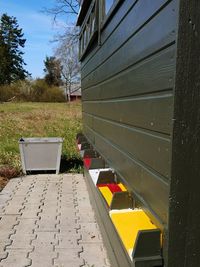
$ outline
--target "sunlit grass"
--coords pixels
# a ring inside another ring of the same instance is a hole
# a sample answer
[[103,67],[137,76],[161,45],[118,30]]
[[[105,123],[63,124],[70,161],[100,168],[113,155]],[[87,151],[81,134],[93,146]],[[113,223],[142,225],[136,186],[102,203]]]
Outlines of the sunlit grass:
[[[18,174],[21,170],[21,168],[18,141],[21,137],[60,137],[64,138],[63,149],[62,155],[66,160],[79,159],[79,155],[75,145],[75,138],[77,133],[81,131],[82,126],[81,121],[81,102],[75,102],[70,104],[64,103],[10,103],[0,104],[0,169],[4,167],[15,168]],[[71,171],[80,171],[80,166],[72,167]]]

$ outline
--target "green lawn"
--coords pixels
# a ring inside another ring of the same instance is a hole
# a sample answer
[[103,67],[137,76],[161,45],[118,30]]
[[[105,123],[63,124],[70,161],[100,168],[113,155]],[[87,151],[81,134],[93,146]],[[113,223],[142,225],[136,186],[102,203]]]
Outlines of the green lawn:
[[81,122],[81,102],[75,102],[70,104],[62,103],[8,103],[0,104],[0,176],[7,176],[3,173],[6,169],[8,173],[13,171],[19,174],[21,170],[21,165],[19,152],[18,141],[21,137],[63,137],[64,139],[62,156],[69,165],[68,171],[77,172],[81,171],[80,160],[75,144],[75,138],[77,133],[80,132],[82,127]]

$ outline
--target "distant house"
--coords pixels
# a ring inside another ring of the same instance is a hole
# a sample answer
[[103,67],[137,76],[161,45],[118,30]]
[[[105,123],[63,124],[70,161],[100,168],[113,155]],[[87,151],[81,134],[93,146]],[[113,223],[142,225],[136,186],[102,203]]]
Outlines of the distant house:
[[70,100],[72,101],[76,100],[80,100],[82,96],[81,90],[80,86],[79,88],[74,90],[73,92],[73,89],[70,95]]
[[[71,85],[70,100],[71,101],[80,100],[82,97],[81,87],[80,83],[75,83]],[[69,93],[65,86],[63,86],[61,87],[64,92],[66,99],[67,100],[69,100]]]

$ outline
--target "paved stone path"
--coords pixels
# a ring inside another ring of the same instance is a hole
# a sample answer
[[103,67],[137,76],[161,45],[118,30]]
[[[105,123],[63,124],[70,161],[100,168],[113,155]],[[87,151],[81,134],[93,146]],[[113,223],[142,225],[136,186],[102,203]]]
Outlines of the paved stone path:
[[62,267],[79,267],[83,266],[92,267],[106,267],[110,266],[106,254],[90,202],[85,182],[82,175],[66,175],[43,175],[27,176],[20,178],[12,179],[0,194],[0,267],[23,267],[27,266],[42,267],[49,267],[53,266]]

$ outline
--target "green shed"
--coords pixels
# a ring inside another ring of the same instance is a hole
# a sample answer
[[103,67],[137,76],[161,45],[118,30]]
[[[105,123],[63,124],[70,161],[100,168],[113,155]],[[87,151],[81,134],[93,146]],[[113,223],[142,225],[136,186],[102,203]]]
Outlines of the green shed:
[[[105,162],[105,166],[114,170],[116,179],[123,183],[132,197],[136,206],[141,208],[161,233],[161,251],[162,263],[134,262],[134,259],[121,260],[128,258],[123,248],[116,240],[110,227],[109,216],[105,217],[102,204],[98,204],[101,195],[97,192],[95,201],[100,221],[104,220],[103,227],[104,235],[111,254],[111,261],[114,267],[136,266],[195,267],[200,267],[200,211],[199,207],[200,199],[200,29],[200,2],[196,0],[154,0],[83,0],[81,6],[77,22],[80,27],[80,55],[82,78],[83,121],[84,127],[82,140],[85,146],[87,155],[88,149],[93,151]],[[97,164],[96,168],[102,168],[102,164]],[[89,172],[85,170],[88,177]]]

